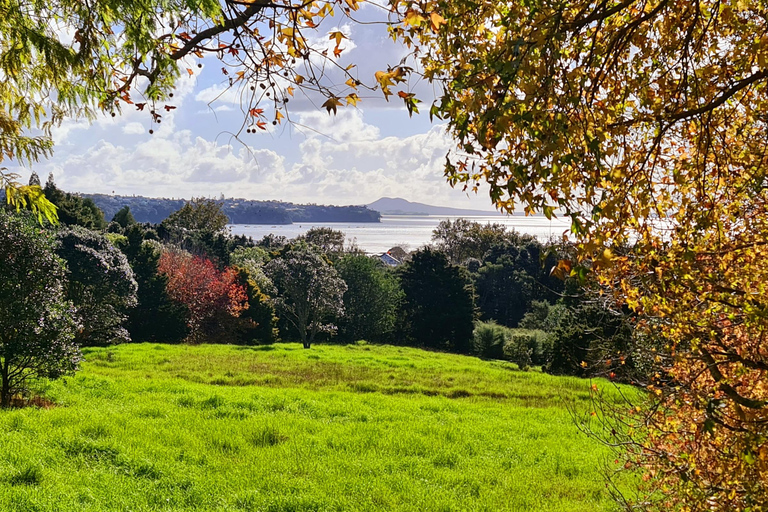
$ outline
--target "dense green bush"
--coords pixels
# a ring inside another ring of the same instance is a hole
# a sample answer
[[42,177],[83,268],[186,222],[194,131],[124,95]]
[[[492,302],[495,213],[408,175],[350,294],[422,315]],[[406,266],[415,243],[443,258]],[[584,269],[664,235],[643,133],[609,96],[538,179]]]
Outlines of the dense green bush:
[[0,209],[0,405],[8,407],[14,394],[23,392],[29,378],[40,377],[54,378],[76,370],[80,357],[80,352],[74,340],[76,327],[74,306],[66,299],[65,289],[66,277],[65,262],[54,253],[56,241],[50,233],[40,229],[35,220],[24,212],[9,215]]
[[129,309],[137,304],[137,284],[132,270],[125,255],[118,249],[102,234],[78,226],[74,226],[56,233],[59,245],[56,253],[67,262],[68,280],[65,288],[68,298],[76,306],[78,321],[82,326],[76,337],[77,343],[82,346],[105,345],[130,341],[130,335],[123,325]]
[[473,334],[473,353],[479,357],[487,359],[504,359],[504,347],[507,341],[509,329],[499,325],[495,321],[491,320],[486,322],[476,322]]
[[556,328],[551,332],[546,364],[543,369],[548,373],[561,375],[592,376],[610,376],[621,379],[628,378],[635,371],[631,354],[633,346],[633,329],[630,321],[631,315],[626,312],[614,311],[595,303],[584,303],[578,307],[570,309],[562,315]]
[[257,281],[253,279],[248,269],[237,267],[233,267],[237,275],[237,283],[244,288],[248,297],[248,308],[243,311],[238,319],[225,319],[235,324],[234,335],[234,342],[249,345],[261,345],[275,343],[278,339],[277,317],[275,309],[270,297],[261,290]]

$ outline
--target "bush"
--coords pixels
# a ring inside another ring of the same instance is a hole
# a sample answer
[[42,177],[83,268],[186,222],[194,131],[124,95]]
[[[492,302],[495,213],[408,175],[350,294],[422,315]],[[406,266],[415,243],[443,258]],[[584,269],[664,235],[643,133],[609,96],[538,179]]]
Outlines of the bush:
[[498,324],[492,320],[487,322],[476,322],[473,334],[473,348],[475,355],[482,358],[489,359],[504,359],[504,347],[507,339],[508,329]]
[[74,341],[75,328],[74,309],[65,297],[65,263],[54,253],[55,241],[50,234],[39,228],[31,216],[24,214],[9,215],[0,210],[0,302],[0,403],[4,408],[10,405],[13,395],[24,391],[28,379],[40,377],[53,378],[75,371],[80,360],[80,352]]
[[68,272],[68,281],[65,287],[67,297],[77,308],[77,318],[82,327],[76,335],[76,342],[82,346],[99,346],[130,341],[130,335],[123,325],[127,317],[128,310],[137,304],[137,284],[132,270],[125,255],[119,250],[103,235],[78,226],[73,226],[56,234],[60,244],[57,253],[67,262]]
[[523,334],[513,334],[504,346],[504,354],[509,360],[517,364],[521,370],[526,371],[529,369],[532,363],[532,359],[533,349],[530,348],[531,337]]

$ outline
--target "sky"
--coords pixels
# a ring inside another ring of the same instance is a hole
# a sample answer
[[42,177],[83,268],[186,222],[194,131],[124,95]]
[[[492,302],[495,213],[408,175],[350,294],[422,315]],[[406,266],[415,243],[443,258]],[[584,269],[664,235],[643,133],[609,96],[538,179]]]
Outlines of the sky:
[[[325,100],[297,92],[288,109],[291,122],[269,127],[267,131],[233,137],[244,122],[239,89],[227,89],[220,62],[210,57],[185,62],[193,74],[180,79],[172,101],[175,109],[163,113],[162,124],[152,124],[149,114],[130,108],[115,117],[103,116],[92,123],[70,120],[54,130],[54,156],[31,166],[44,182],[49,172],[63,191],[181,198],[222,196],[321,204],[368,204],[382,197],[396,197],[436,205],[485,210],[494,210],[486,192],[468,193],[449,187],[443,175],[446,154],[454,145],[443,123],[429,121],[428,110],[436,91],[425,81],[409,84],[423,101],[422,112],[410,118],[401,100],[395,97],[386,103],[379,91],[362,94],[357,108],[345,106],[334,117],[319,106]],[[348,19],[336,18],[323,25],[312,44],[333,47],[326,34],[339,29],[350,38],[340,45],[344,50],[338,62],[344,66],[355,63],[361,80],[372,84],[374,73],[400,61],[407,50],[390,39],[384,26],[351,23]],[[362,11],[361,17],[376,16],[369,6]]]

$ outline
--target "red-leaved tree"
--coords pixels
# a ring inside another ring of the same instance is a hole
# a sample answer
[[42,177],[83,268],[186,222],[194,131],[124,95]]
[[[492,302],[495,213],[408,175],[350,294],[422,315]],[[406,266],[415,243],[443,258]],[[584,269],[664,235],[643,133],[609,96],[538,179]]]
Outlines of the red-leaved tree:
[[240,317],[241,312],[248,308],[248,298],[245,288],[237,282],[237,272],[229,267],[220,272],[209,259],[176,249],[163,251],[159,263],[159,271],[168,277],[167,291],[170,297],[186,306],[189,311],[188,324],[190,328],[189,341],[198,342],[214,331],[227,331],[219,325],[228,318]]

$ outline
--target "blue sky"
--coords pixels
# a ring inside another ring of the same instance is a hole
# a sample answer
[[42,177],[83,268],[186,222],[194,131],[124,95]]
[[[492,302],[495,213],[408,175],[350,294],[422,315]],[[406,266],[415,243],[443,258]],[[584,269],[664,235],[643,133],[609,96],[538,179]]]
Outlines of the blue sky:
[[[358,108],[342,107],[334,117],[319,107],[325,100],[298,92],[289,106],[290,122],[251,135],[242,130],[237,138],[233,136],[242,126],[243,117],[239,89],[226,90],[226,80],[215,57],[186,62],[195,75],[181,77],[172,102],[176,109],[163,113],[162,124],[152,125],[149,114],[126,108],[115,118],[104,116],[93,122],[67,121],[54,131],[56,147],[53,157],[32,166],[44,181],[51,171],[59,187],[69,191],[173,197],[218,196],[331,204],[366,204],[385,196],[454,207],[493,210],[486,193],[469,194],[450,188],[442,174],[445,157],[453,145],[442,124],[429,122],[428,110],[435,91],[425,82],[409,84],[424,101],[422,113],[410,119],[400,99],[384,102],[379,91],[363,95]],[[355,63],[361,80],[372,84],[374,72],[400,61],[407,49],[392,42],[383,25],[358,25],[340,17],[322,25],[314,44],[333,47],[326,34],[334,30],[342,30],[351,39],[343,41],[339,64]],[[375,14],[364,8],[362,16]]]

